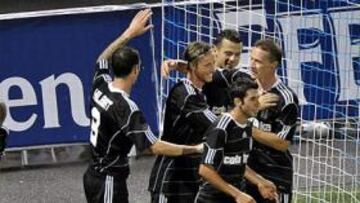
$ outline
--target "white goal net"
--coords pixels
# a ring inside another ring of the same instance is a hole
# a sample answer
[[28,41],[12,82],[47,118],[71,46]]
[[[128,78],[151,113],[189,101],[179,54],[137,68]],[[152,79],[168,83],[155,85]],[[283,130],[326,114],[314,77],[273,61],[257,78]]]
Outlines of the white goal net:
[[[178,1],[164,0],[162,6],[163,17],[162,34],[162,58],[181,58],[184,50],[188,43],[192,41],[202,41],[213,43],[213,38],[221,30],[229,28],[238,30],[241,34],[244,46],[239,67],[248,67],[250,49],[256,40],[270,36],[277,39],[281,44],[285,57],[278,73],[281,79],[298,94],[301,105],[298,131],[290,150],[294,157],[294,202],[314,202],[349,203],[360,202],[360,126],[359,122],[360,110],[360,2],[356,0],[325,1],[321,0],[296,0],[204,1]],[[179,73],[173,72],[169,80],[161,80],[159,95],[159,113],[170,89],[179,77]]]

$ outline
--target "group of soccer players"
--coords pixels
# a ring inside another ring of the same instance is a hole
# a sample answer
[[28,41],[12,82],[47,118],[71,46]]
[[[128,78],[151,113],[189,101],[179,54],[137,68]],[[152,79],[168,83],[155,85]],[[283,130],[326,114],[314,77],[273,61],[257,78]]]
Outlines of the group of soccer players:
[[[290,203],[292,186],[292,158],[288,148],[295,130],[298,113],[298,98],[276,75],[276,69],[281,64],[282,52],[272,40],[259,40],[252,49],[250,71],[235,68],[239,63],[242,46],[239,34],[233,30],[223,30],[215,41],[213,46],[203,42],[191,42],[186,48],[183,61],[177,60],[164,61],[162,69],[165,76],[171,71],[176,70],[186,73],[186,77],[173,86],[166,101],[164,125],[164,131],[160,138],[154,135],[137,105],[129,96],[140,72],[141,62],[138,51],[124,44],[152,28],[148,22],[152,14],[151,10],[145,9],[136,14],[128,28],[106,48],[98,58],[93,84],[91,103],[91,125],[90,146],[92,154],[91,162],[84,176],[84,185],[87,202],[129,202],[126,181],[129,174],[128,153],[134,144],[139,151],[149,150],[157,156],[150,177],[149,190],[151,194],[151,202],[190,202],[234,202],[238,203],[263,202],[275,202]],[[112,71],[115,79],[111,79],[109,67]]]

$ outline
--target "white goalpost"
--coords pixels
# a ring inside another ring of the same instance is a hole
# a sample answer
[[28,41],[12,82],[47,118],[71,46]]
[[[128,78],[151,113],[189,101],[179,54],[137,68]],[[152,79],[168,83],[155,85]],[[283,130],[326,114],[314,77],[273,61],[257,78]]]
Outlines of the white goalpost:
[[[214,38],[220,30],[229,28],[238,30],[241,34],[244,45],[239,68],[248,66],[251,45],[258,39],[269,37],[276,39],[281,46],[284,53],[284,59],[278,73],[279,77],[296,92],[300,100],[299,121],[299,127],[291,148],[294,159],[294,202],[355,203],[360,201],[360,86],[360,2],[356,0],[325,1],[319,0],[257,0],[243,1],[225,0],[221,1],[209,0],[185,1],[163,0],[162,7],[162,58],[182,58],[182,54],[189,41],[203,41],[212,43]],[[182,75],[176,72],[172,72],[169,80],[160,80],[160,89],[158,97],[159,118],[161,122],[163,104],[171,87]]]

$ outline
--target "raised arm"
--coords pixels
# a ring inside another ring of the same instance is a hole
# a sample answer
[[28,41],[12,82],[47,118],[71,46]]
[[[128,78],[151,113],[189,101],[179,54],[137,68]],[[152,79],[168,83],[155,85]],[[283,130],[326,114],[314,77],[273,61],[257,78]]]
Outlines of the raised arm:
[[130,24],[126,30],[107,47],[101,54],[98,59],[98,61],[102,60],[106,60],[110,58],[110,57],[114,52],[117,49],[123,46],[130,40],[136,37],[141,35],[150,29],[154,25],[148,24],[148,22],[153,12],[149,9],[145,9],[140,11],[139,11],[132,20]]

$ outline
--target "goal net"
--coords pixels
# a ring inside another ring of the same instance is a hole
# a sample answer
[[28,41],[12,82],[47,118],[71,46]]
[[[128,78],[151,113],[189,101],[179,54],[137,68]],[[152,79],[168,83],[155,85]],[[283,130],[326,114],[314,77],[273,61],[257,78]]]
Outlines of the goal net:
[[[281,66],[278,70],[279,77],[298,94],[301,105],[298,130],[291,148],[294,159],[294,202],[322,202],[351,203],[360,202],[360,131],[359,117],[360,113],[359,103],[360,99],[360,4],[358,0],[343,0],[333,1],[311,0],[265,0],[235,1],[231,0],[215,1],[183,1],[163,0],[162,9],[162,58],[182,58],[182,54],[189,41],[204,41],[212,44],[214,38],[221,30],[229,28],[238,30],[241,34],[244,46],[239,67],[247,67],[249,63],[249,55],[251,46],[256,40],[267,37],[271,37],[277,40],[281,46],[284,53],[284,58]],[[160,113],[171,86],[183,75],[176,72],[172,72],[169,80],[161,80],[158,100]],[[160,121],[163,114],[159,113]]]

